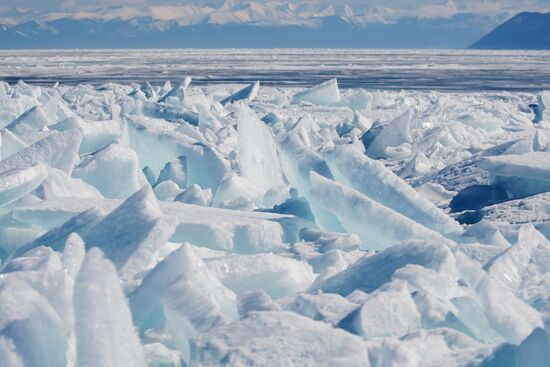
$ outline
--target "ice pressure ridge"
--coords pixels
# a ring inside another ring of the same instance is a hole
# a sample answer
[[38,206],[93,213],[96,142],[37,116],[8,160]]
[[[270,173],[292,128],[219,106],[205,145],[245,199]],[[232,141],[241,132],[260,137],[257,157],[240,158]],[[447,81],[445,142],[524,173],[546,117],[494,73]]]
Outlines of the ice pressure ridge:
[[550,366],[550,196],[550,94],[389,92],[357,89],[339,91],[336,79],[307,90],[266,88],[259,85],[194,87],[189,78],[173,85],[57,85],[50,87],[0,83],[0,359],[2,366],[275,366]]

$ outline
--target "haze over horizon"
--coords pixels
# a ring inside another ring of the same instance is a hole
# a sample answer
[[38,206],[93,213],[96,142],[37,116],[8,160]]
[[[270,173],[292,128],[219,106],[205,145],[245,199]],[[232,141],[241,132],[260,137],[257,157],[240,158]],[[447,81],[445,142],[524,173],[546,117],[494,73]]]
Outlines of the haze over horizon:
[[[362,48],[461,49],[470,47],[506,21],[523,12],[550,12],[550,0],[499,1],[495,0],[474,1],[470,0],[400,0],[380,1],[340,0],[336,1],[318,0],[269,1],[263,0],[209,0],[205,1],[187,0],[113,0],[68,0],[21,0],[14,7],[10,0],[0,0],[0,49],[75,48],[315,48]],[[521,40],[528,36],[527,21],[513,32]],[[534,35],[546,31],[536,29]],[[534,40],[535,48],[542,42]]]
[[260,25],[289,24],[314,25],[308,21],[317,18],[334,15],[347,17],[359,24],[372,23],[390,23],[406,17],[416,17],[426,19],[449,18],[459,14],[476,14],[496,17],[502,20],[523,11],[550,11],[550,2],[545,0],[506,0],[502,1],[492,0],[479,1],[467,0],[391,0],[387,1],[377,0],[364,1],[350,0],[339,0],[335,1],[319,0],[310,1],[300,0],[287,1],[245,0],[209,0],[205,1],[189,0],[116,0],[112,1],[100,0],[85,1],[81,0],[20,0],[15,7],[12,0],[0,0],[0,24],[11,25],[29,21],[45,22],[63,18],[128,19],[139,17],[151,17],[157,20],[182,20],[187,24],[195,24],[203,22],[218,24],[247,22]]

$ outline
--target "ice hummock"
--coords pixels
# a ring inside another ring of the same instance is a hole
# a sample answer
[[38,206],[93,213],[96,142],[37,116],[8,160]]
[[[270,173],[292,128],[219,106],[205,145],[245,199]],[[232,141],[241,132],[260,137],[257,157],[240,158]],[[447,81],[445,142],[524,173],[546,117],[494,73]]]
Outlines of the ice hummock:
[[241,106],[237,112],[237,119],[238,143],[236,160],[239,165],[241,173],[247,179],[259,190],[262,195],[266,193],[268,189],[278,186],[284,186],[285,182],[279,160],[277,148],[272,133],[266,125],[260,121],[254,112],[247,107]]
[[347,296],[358,290],[371,293],[390,281],[396,271],[410,264],[420,265],[430,269],[439,270],[444,270],[452,261],[452,256],[451,251],[448,247],[437,242],[411,241],[405,241],[373,255],[361,258],[344,271],[340,272],[325,280],[316,284],[311,288],[314,290],[321,290],[326,293],[336,293]]
[[[453,93],[339,89],[335,80],[307,90],[251,85],[240,92],[225,86],[195,86],[186,81],[159,86],[154,83],[40,86],[0,83],[0,326],[0,364],[11,366],[109,366],[266,365],[281,364],[358,366],[455,366],[548,365],[550,244],[547,93]],[[534,100],[539,107],[539,121],[533,122]]]
[[338,324],[339,327],[368,339],[383,337],[401,337],[417,330],[421,328],[421,315],[407,287],[406,282],[400,281],[396,281],[388,284],[388,286],[377,291],[368,296],[362,305],[352,312]]
[[339,181],[347,183],[352,187],[374,200],[433,230],[445,234],[460,231],[460,226],[455,221],[417,192],[404,181],[398,177],[381,163],[371,159],[351,145],[337,145],[333,150],[325,153],[329,167]]
[[189,363],[191,350],[190,342],[199,333],[224,324],[237,317],[236,297],[234,293],[224,287],[198,256],[190,245],[186,244],[173,252],[153,269],[144,279],[141,285],[131,293],[129,297],[135,323],[142,333],[149,329],[167,324],[169,334],[171,335],[183,360]]
[[[197,348],[202,352],[198,355],[201,365],[217,365],[221,363],[227,363],[233,365],[241,365],[247,363],[253,363],[257,365],[281,364],[318,365],[370,366],[367,351],[360,338],[320,322],[315,321],[292,312],[276,311],[266,311],[264,312],[254,312],[244,319],[213,330],[199,337],[197,341]],[[275,355],[277,360],[273,361]]]
[[86,233],[84,240],[88,246],[96,246],[103,250],[105,255],[117,268],[122,279],[128,282],[132,282],[135,275],[149,268],[153,260],[153,255],[162,245],[169,241],[175,231],[176,223],[165,216],[159,206],[156,198],[150,186],[146,185],[130,197]]
[[297,104],[301,102],[305,102],[320,106],[327,105],[331,105],[340,102],[341,98],[340,93],[338,88],[338,84],[336,79],[332,79],[328,81],[316,86],[306,90],[298,93],[293,96],[291,102]]
[[338,218],[342,224],[349,232],[356,233],[361,238],[363,249],[383,249],[392,244],[408,239],[425,239],[436,240],[443,243],[450,242],[441,235],[389,208],[350,188],[312,172],[310,177],[312,184],[312,197],[316,200],[327,210],[331,210]]
[[147,181],[139,166],[138,156],[134,151],[118,143],[114,142],[88,156],[84,156],[79,165],[74,168],[73,177],[79,178],[97,188],[104,197],[124,199],[128,197],[142,187]]
[[260,86],[260,84],[257,80],[256,82],[251,84],[240,90],[220,101],[221,104],[224,105],[232,103],[243,100],[253,101],[257,97]]

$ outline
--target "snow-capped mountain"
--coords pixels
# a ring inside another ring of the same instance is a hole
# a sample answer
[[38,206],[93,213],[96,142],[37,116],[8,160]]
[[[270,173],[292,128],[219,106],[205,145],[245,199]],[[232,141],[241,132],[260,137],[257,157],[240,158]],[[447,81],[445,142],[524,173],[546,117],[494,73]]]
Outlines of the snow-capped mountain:
[[[70,7],[55,11],[41,11],[18,8],[0,11],[0,48],[21,48],[168,47],[388,47],[430,48],[437,47],[458,48],[467,47],[517,12],[514,7],[506,2],[478,2],[474,4],[464,0],[450,0],[446,3],[426,6],[414,9],[395,8],[369,3],[360,4],[328,3],[321,0],[309,2],[255,1],[228,0],[221,3],[210,3],[175,5],[115,5]],[[534,6],[550,8],[544,0],[534,0]]]
[[118,6],[108,5],[97,7],[80,7],[74,10],[68,9],[44,12],[33,11],[18,7],[0,14],[0,21],[11,25],[24,23],[29,21],[48,22],[64,18],[77,19],[93,19],[106,21],[116,19],[128,20],[139,17],[150,17],[154,20],[175,21],[181,26],[205,23],[222,25],[234,23],[244,23],[264,26],[275,25],[294,25],[313,26],[321,18],[335,16],[340,16],[358,24],[365,24],[370,22],[381,23],[389,23],[406,16],[434,17],[444,17],[458,12],[455,4],[451,1],[445,5],[433,7],[425,7],[413,11],[394,9],[378,5],[358,4],[350,5],[346,4],[334,5],[316,1],[297,3],[277,1],[264,2],[260,1],[242,1],[228,0],[218,5],[200,4],[137,6]]

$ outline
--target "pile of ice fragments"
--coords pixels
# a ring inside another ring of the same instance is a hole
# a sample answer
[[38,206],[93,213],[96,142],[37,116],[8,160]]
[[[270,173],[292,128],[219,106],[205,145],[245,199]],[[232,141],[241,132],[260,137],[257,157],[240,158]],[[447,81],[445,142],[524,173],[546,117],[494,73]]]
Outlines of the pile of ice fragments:
[[5,366],[292,366],[550,366],[550,143],[550,94],[380,92],[360,90],[339,91],[335,80],[305,91],[248,86],[193,87],[189,78],[174,86],[126,85],[36,87],[21,82],[15,85],[0,84],[0,365]]

